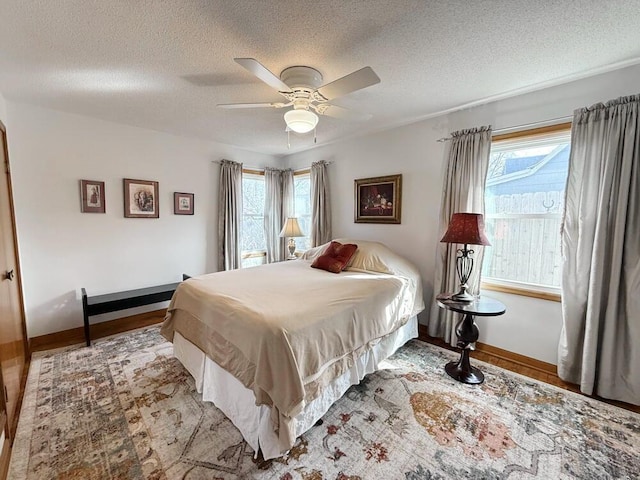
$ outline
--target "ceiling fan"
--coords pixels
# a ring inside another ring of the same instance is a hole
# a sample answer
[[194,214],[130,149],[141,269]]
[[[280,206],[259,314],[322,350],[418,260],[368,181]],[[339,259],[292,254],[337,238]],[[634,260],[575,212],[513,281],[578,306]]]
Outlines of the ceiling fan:
[[316,114],[339,118],[366,120],[372,115],[357,113],[329,103],[329,101],[347,94],[370,86],[379,83],[380,79],[373,70],[368,66],[322,86],[323,77],[321,73],[315,69],[307,66],[294,66],[284,69],[278,77],[256,60],[252,58],[234,58],[234,61],[271,87],[287,99],[287,102],[222,104],[216,105],[221,108],[233,109],[240,108],[279,108],[294,107],[283,114],[288,129],[298,133],[306,133],[316,128],[319,119]]

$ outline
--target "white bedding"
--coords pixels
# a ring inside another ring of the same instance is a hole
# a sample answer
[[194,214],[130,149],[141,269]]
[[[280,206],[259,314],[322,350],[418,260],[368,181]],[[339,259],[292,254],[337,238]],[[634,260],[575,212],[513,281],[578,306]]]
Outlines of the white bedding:
[[[396,332],[424,308],[419,272],[412,265],[377,242],[354,241],[359,247],[348,268],[339,275],[311,268],[311,260],[323,251],[325,245],[311,250],[300,260],[196,277],[180,285],[173,298],[162,330],[163,335],[174,342],[177,357],[186,363],[197,382],[217,383],[215,379],[230,376],[244,389],[252,392],[248,405],[258,405],[260,414],[230,400],[227,410],[219,405],[225,403],[224,392],[210,392],[210,397],[239,427],[247,440],[252,436],[256,440],[251,446],[273,454],[282,454],[292,447],[298,434],[299,415],[318,398],[340,398],[322,393],[344,375],[355,383],[361,379],[357,365],[368,358],[385,358],[396,350],[395,339],[404,337]],[[188,360],[190,347],[196,348],[206,359]],[[270,426],[271,436],[254,434],[262,424]],[[377,362],[367,362],[371,368],[365,374],[377,369]],[[373,351],[376,347],[389,354],[382,357]],[[206,393],[207,384],[197,384]],[[387,344],[395,346],[388,351]]]

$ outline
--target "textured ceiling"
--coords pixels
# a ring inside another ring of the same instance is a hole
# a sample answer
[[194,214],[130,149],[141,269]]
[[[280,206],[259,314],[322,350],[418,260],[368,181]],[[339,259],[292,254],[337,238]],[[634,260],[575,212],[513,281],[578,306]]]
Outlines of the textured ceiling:
[[223,0],[215,1],[177,0],[0,0],[0,91],[6,98],[175,134],[208,139],[266,153],[285,154],[313,147],[313,135],[293,135],[288,151],[281,109],[224,110],[215,107],[218,103],[282,101],[282,97],[234,62],[233,57],[254,57],[277,75],[291,65],[310,65],[321,72],[326,83],[368,65],[380,76],[381,83],[337,99],[334,104],[374,115],[367,123],[320,117],[317,133],[319,145],[352,135],[393,126],[486,99],[562,82],[640,61],[640,0],[506,0],[502,1],[352,0],[323,1]]

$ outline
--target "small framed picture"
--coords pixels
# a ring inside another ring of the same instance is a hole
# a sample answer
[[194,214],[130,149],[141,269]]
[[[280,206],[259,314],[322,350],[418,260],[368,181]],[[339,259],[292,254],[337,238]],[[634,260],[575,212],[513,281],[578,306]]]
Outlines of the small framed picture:
[[81,202],[81,212],[86,213],[105,213],[106,209],[105,202],[105,195],[104,182],[88,180],[80,180]]
[[194,194],[192,193],[174,192],[174,214],[179,215],[194,215]]
[[124,178],[124,216],[127,218],[159,218],[159,202],[158,198],[159,184],[155,181],[137,180]]
[[401,202],[402,174],[388,176],[358,179],[354,180],[355,186],[355,199],[354,203],[355,211],[354,219],[355,223],[376,223],[401,224]]

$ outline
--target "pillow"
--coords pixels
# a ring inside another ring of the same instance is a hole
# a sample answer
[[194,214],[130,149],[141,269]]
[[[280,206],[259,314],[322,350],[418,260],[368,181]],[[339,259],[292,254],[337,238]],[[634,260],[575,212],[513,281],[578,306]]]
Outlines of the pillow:
[[310,248],[303,252],[300,258],[306,260],[313,261],[325,252],[329,246],[330,242],[328,242],[323,244],[316,247]]
[[342,244],[333,240],[327,247],[325,251],[313,261],[311,267],[325,270],[334,273],[340,273],[346,266],[356,251],[358,247],[356,244]]

